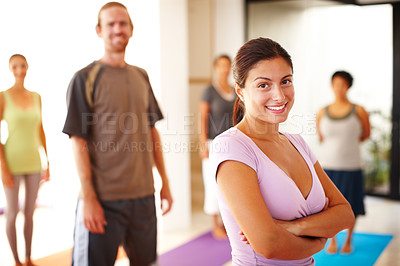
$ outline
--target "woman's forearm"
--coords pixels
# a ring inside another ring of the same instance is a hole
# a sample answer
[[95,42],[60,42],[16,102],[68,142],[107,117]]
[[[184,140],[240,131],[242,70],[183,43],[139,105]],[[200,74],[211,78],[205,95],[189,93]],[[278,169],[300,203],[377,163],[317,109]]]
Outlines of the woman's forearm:
[[[327,239],[325,238],[303,237],[297,236],[283,229],[278,227],[277,232],[276,239],[271,241],[271,239],[267,240],[264,244],[267,244],[264,246],[252,246],[255,251],[266,258],[271,259],[289,260],[293,260],[305,258],[311,256],[320,251],[324,248]],[[259,245],[261,240],[258,240]]]
[[2,171],[7,170],[5,171],[9,171],[5,157],[4,148],[3,144],[0,144],[0,163]]
[[40,129],[40,135],[41,143],[45,152],[47,163],[47,167],[49,167],[49,161],[47,149],[46,139],[43,127],[43,124],[41,124]]
[[351,209],[348,205],[337,205],[322,212],[317,214],[302,218],[298,220],[300,231],[300,235],[312,236],[317,237],[325,237],[330,238],[334,236],[339,232],[345,229],[352,227],[354,224],[355,219],[353,213]]
[[348,205],[337,205],[319,213],[298,219],[291,221],[282,221],[276,220],[276,223],[288,231],[297,236],[302,236],[319,237],[330,238],[334,236],[339,232],[347,228],[350,228],[354,223],[354,216],[351,210],[348,210]]

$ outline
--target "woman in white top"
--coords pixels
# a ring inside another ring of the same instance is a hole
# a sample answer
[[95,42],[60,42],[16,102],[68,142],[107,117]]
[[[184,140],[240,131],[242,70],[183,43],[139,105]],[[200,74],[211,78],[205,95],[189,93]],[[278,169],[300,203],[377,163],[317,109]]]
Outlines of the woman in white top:
[[[319,111],[317,118],[317,128],[322,147],[323,153],[321,157],[321,163],[325,171],[348,201],[352,207],[355,217],[365,214],[363,198],[364,198],[364,191],[361,156],[360,151],[360,143],[370,137],[370,127],[368,114],[363,107],[350,102],[347,97],[347,93],[353,82],[353,78],[348,72],[342,71],[338,71],[333,74],[331,81],[333,91],[335,95],[335,101]],[[347,238],[341,250],[342,253],[351,253],[352,249],[351,242],[354,226],[349,229]],[[335,237],[333,237],[327,249],[327,253],[336,253],[338,249]]]

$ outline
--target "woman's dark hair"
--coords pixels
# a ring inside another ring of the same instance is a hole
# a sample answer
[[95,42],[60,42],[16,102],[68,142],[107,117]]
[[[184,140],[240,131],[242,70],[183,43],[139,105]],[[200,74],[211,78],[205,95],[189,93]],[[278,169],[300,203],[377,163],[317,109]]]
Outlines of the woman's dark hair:
[[26,57],[21,54],[14,54],[10,57],[9,62],[10,64],[11,62],[14,58],[19,57],[26,61],[27,63]]
[[213,62],[214,67],[215,66],[219,60],[223,58],[229,60],[230,64],[232,61],[229,55],[225,54],[222,54],[216,57],[215,58]]
[[353,78],[351,74],[345,71],[336,71],[332,76],[331,80],[332,82],[335,77],[340,77],[347,81],[349,88],[352,86],[353,82]]
[[[287,62],[293,71],[293,66],[292,62],[291,57],[285,49],[278,43],[268,38],[264,38],[260,37],[260,38],[250,40],[245,43],[238,51],[234,59],[232,68],[234,80],[239,87],[244,88],[246,79],[247,79],[249,71],[254,68],[257,63],[263,60],[270,60],[279,57],[283,58]],[[244,108],[244,103],[237,97],[234,107],[233,114],[233,125],[235,125],[241,121],[244,116],[245,109]]]

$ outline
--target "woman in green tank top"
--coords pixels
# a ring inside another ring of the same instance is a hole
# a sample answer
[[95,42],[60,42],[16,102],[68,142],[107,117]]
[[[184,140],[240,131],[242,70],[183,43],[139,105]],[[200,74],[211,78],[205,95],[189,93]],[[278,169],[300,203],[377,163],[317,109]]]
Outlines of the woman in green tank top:
[[19,54],[11,56],[9,63],[10,70],[13,74],[15,78],[15,84],[8,90],[0,93],[0,119],[7,123],[8,132],[8,136],[4,145],[0,142],[0,152],[1,174],[7,204],[6,209],[6,232],[16,265],[22,265],[19,259],[17,250],[16,231],[15,221],[19,210],[18,203],[18,194],[20,181],[25,182],[24,229],[26,260],[26,265],[34,265],[31,260],[31,248],[33,224],[33,216],[40,180],[49,181],[49,167],[43,171],[39,150],[42,146],[47,157],[47,152],[45,136],[42,123],[41,114],[41,102],[40,95],[34,92],[28,91],[24,86],[24,82],[28,67],[25,57]]

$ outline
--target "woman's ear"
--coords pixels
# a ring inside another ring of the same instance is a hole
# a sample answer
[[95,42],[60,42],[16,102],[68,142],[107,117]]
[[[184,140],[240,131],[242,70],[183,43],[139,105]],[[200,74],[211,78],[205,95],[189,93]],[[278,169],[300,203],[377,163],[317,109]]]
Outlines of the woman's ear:
[[238,83],[235,82],[235,91],[241,101],[244,102],[243,89],[244,91],[244,89],[240,87]]

